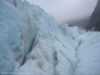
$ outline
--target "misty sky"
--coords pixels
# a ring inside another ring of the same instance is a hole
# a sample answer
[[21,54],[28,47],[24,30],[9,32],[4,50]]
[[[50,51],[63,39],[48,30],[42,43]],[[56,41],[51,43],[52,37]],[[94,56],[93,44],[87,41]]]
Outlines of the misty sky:
[[55,17],[57,21],[61,22],[65,22],[66,20],[66,22],[76,20],[82,19],[90,16],[94,9],[96,5],[97,1],[98,0],[29,0],[30,2],[36,4],[40,6],[47,12]]

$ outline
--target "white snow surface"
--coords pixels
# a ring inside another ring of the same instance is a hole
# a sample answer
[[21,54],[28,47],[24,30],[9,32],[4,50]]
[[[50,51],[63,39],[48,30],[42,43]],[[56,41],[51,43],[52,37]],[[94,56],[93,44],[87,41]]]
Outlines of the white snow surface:
[[90,32],[83,29],[79,29],[77,26],[72,27],[66,24],[61,25],[57,23],[56,22],[54,18],[49,15],[43,10],[39,7],[35,5],[33,5],[29,3],[25,0],[0,0],[0,75],[5,75],[3,74],[12,75],[100,75],[100,32]]

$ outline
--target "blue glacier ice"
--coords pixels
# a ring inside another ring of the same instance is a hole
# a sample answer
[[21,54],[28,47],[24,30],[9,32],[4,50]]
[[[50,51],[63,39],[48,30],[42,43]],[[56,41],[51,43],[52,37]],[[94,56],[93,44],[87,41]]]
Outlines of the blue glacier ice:
[[67,24],[61,24],[57,23],[53,17],[47,13],[37,5],[33,5],[29,3],[25,0],[0,0],[0,75],[5,75],[3,74],[10,75],[26,75],[24,74],[31,75],[100,75],[100,49],[100,32],[90,31],[86,31],[85,29],[81,29],[75,26],[71,26]]

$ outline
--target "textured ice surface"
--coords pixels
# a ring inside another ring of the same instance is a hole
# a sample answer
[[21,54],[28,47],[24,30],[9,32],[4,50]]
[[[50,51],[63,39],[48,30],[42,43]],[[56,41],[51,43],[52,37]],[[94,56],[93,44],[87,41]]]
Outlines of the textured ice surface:
[[16,75],[14,74],[21,75],[26,75],[24,74],[31,75],[100,75],[100,49],[100,32],[88,32],[84,30],[80,29],[76,27],[70,27],[70,26],[66,24],[60,25],[54,20],[54,18],[49,15],[43,10],[39,7],[38,6],[29,4],[27,1],[15,0],[0,0],[0,75],[4,75],[5,72],[8,75]]

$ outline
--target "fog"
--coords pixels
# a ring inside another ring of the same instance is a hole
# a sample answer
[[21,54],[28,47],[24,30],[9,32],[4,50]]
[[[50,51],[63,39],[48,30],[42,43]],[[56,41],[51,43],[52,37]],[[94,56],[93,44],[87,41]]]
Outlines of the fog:
[[30,2],[34,4],[36,4],[43,8],[45,11],[54,16],[57,21],[62,23],[63,22],[68,22],[69,23],[84,19],[86,18],[86,19],[90,17],[92,13],[93,12],[97,2],[97,0],[27,0]]

